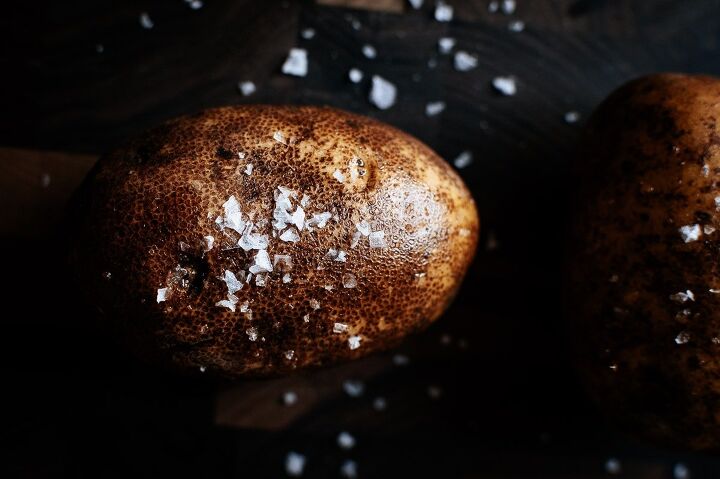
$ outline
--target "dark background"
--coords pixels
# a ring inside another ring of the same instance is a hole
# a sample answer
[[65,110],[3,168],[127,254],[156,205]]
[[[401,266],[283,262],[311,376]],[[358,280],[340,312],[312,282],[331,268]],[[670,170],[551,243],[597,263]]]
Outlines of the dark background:
[[[52,222],[33,209],[19,211],[32,226],[21,232],[3,227],[2,348],[2,428],[5,477],[284,477],[284,457],[290,449],[307,455],[306,477],[335,477],[344,458],[357,460],[360,477],[423,477],[554,478],[605,477],[604,461],[615,456],[622,464],[622,477],[671,478],[674,463],[685,462],[695,478],[720,476],[720,461],[712,457],[658,449],[615,431],[584,395],[567,356],[562,328],[561,267],[565,192],[572,179],[569,172],[580,124],[566,124],[563,113],[576,109],[584,118],[613,89],[632,77],[656,71],[720,73],[720,1],[519,0],[514,16],[487,12],[488,1],[447,0],[456,10],[452,23],[434,22],[430,1],[419,12],[398,1],[404,12],[389,13],[302,2],[209,0],[196,12],[182,1],[82,1],[68,2],[17,1],[4,4],[0,13],[0,130],[1,174],[10,179],[18,147],[32,156],[47,151],[100,155],[130,136],[169,118],[208,107],[248,102],[332,105],[372,116],[411,132],[449,160],[468,148],[475,153],[474,163],[460,172],[474,194],[481,212],[483,236],[476,260],[453,307],[437,324],[398,349],[412,359],[407,367],[392,366],[392,352],[326,375],[306,374],[302,384],[333,389],[318,395],[301,413],[275,403],[278,415],[287,415],[283,428],[271,427],[253,417],[255,390],[278,390],[267,401],[277,402],[286,383],[255,382],[233,385],[171,377],[132,360],[88,324],[89,312],[78,302],[62,268]],[[17,189],[0,191],[2,209],[15,211],[30,198],[46,203],[57,179],[43,189],[37,176],[26,173]],[[399,88],[397,105],[383,113],[368,103],[369,77],[377,72]],[[479,67],[466,73],[454,71],[451,58],[437,53],[438,37],[455,36],[459,48],[478,55]],[[305,79],[282,75],[279,68],[293,45],[308,49],[311,66]],[[517,76],[518,95],[504,98],[493,91],[489,82],[497,75]],[[230,396],[250,404],[248,417],[219,422]],[[341,382],[350,373],[364,377],[366,393],[357,399],[342,394]],[[359,442],[354,450],[342,452],[334,442],[340,430],[349,430]],[[447,111],[430,119],[423,114],[426,102],[447,101]],[[242,79],[256,82],[258,93],[244,99],[235,86]],[[359,86],[346,80],[351,66],[366,72]],[[363,43],[375,45],[379,56],[371,61],[360,54]],[[388,409],[379,413],[370,406],[377,395],[387,397]],[[517,18],[527,23],[524,32],[509,32],[506,25]],[[147,10],[156,26],[142,29],[137,16]],[[312,40],[302,40],[298,31],[311,26],[317,33]],[[432,400],[426,391],[432,385],[442,388],[441,398]],[[486,250],[489,231],[498,239],[498,249]],[[23,203],[13,196],[24,190]]]

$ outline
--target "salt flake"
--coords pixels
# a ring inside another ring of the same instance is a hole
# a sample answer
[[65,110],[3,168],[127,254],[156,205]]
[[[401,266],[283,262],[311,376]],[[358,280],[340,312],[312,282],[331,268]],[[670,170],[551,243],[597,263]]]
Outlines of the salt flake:
[[391,108],[395,104],[397,93],[397,89],[395,85],[387,80],[377,75],[372,75],[372,85],[369,99],[371,103],[380,109],[383,110]]
[[350,450],[355,446],[356,442],[354,437],[350,433],[343,431],[339,433],[337,439],[337,443],[340,448],[346,450]]
[[679,231],[684,242],[686,243],[698,240],[700,236],[701,229],[699,224],[690,225],[682,226]]
[[453,161],[456,168],[461,169],[466,167],[471,164],[473,160],[473,156],[471,151],[465,150],[458,155]]
[[161,302],[166,301],[166,300],[168,296],[168,292],[169,288],[165,287],[166,288],[159,288],[157,291],[157,295],[156,299],[157,303]]
[[337,169],[333,172],[333,178],[335,178],[338,182],[342,183],[345,181],[345,177],[341,171]]
[[273,272],[273,267],[270,258],[266,250],[262,249],[259,250],[254,259],[255,263],[254,265],[250,267],[250,273],[257,274],[261,272]]
[[688,290],[685,291],[687,292],[680,292],[673,294],[669,297],[671,300],[679,303],[683,303],[689,300],[694,301],[695,301],[695,297],[692,291]]
[[249,340],[254,342],[255,341],[256,341],[258,337],[258,333],[257,328],[253,327],[251,327],[246,329],[246,336],[247,334]]
[[515,79],[513,77],[505,76],[501,76],[499,77],[495,77],[492,81],[492,86],[500,93],[505,96],[511,96],[515,95],[517,91],[517,87]]
[[441,37],[438,41],[438,49],[441,54],[449,54],[455,46],[456,42],[455,38],[447,37]]
[[435,102],[430,102],[426,104],[425,110],[425,114],[429,117],[435,116],[442,112],[446,107],[446,103],[443,101],[437,101]]
[[300,237],[297,231],[294,227],[290,227],[281,234],[280,237],[281,240],[287,242],[296,242],[300,241]]
[[242,81],[238,83],[238,88],[242,95],[245,96],[249,96],[255,93],[256,91],[256,85],[251,81]]
[[343,287],[347,289],[351,289],[357,287],[357,280],[355,276],[351,273],[345,273],[342,277],[342,281]]
[[142,12],[139,17],[139,21],[142,28],[147,29],[152,29],[154,27],[154,23],[147,12]]
[[[225,270],[223,280],[226,284],[229,294],[232,294],[242,289],[243,287],[243,281],[238,280],[236,276],[233,272],[229,270]],[[244,277],[241,278],[244,282]]]
[[254,167],[252,163],[248,163],[245,168],[244,173],[249,176],[252,174],[253,170]]
[[333,333],[343,333],[348,331],[348,326],[347,324],[335,322],[333,326]]
[[291,452],[286,456],[285,467],[287,475],[294,477],[298,477],[302,475],[306,464],[306,459],[304,455],[295,452]]
[[449,5],[442,1],[439,1],[436,5],[434,16],[436,21],[441,22],[448,22],[452,20],[453,16],[453,7]]
[[371,232],[371,228],[369,223],[365,220],[361,221],[355,225],[358,231],[364,236],[369,236]]
[[356,84],[361,82],[364,76],[363,72],[357,68],[353,68],[349,70],[348,74],[348,78],[349,78],[351,82]]
[[361,340],[361,336],[352,336],[348,338],[348,345],[350,350],[354,350],[359,348],[360,346]]
[[367,44],[363,45],[362,50],[363,55],[368,59],[372,59],[376,58],[377,54],[377,53],[376,49],[371,45]]
[[287,58],[282,66],[282,71],[284,74],[302,77],[307,76],[308,66],[308,61],[307,50],[298,48],[292,48],[289,53]]
[[384,231],[377,231],[370,233],[369,238],[370,248],[386,248],[386,243],[384,237],[385,235]]
[[477,67],[478,63],[478,59],[476,56],[472,55],[465,51],[460,50],[455,53],[453,61],[455,69],[459,71],[464,72],[471,70]]

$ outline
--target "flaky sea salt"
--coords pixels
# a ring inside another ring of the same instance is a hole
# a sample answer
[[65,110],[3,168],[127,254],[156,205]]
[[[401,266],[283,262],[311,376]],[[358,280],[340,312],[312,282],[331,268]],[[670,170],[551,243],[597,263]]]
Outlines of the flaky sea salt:
[[242,81],[238,83],[238,88],[242,95],[245,96],[249,96],[255,93],[256,91],[256,85],[251,81]]
[[465,51],[460,50],[455,53],[453,60],[454,68],[459,71],[464,72],[471,70],[477,67],[478,63],[478,60],[476,56],[472,55]]
[[204,252],[208,252],[209,251],[213,248],[214,242],[215,241],[213,236],[208,235],[203,237],[205,243],[203,247]]
[[516,9],[516,0],[502,0],[501,5],[502,12],[507,15],[510,15],[514,13]]
[[298,477],[302,476],[306,463],[306,457],[303,455],[296,452],[289,452],[287,456],[286,455],[285,466],[286,474],[293,477]]
[[342,183],[345,181],[345,177],[341,171],[337,169],[333,172],[333,178],[335,178],[338,182]]
[[243,288],[244,274],[240,281],[233,272],[229,270],[225,270],[223,280],[226,284],[229,294],[232,294],[242,289]]
[[378,75],[372,75],[372,85],[369,98],[371,103],[380,109],[383,110],[391,108],[395,104],[397,93],[397,89],[395,85],[387,80]]
[[317,300],[313,299],[311,299],[310,298],[309,303],[312,309],[316,310],[320,309],[320,304]]
[[387,407],[387,402],[385,398],[383,397],[378,397],[373,400],[373,408],[377,411],[384,411]]
[[285,273],[282,278],[283,283],[289,283],[292,281],[291,274],[289,273]]
[[159,288],[157,291],[156,301],[159,303],[167,300],[168,295],[168,292],[169,288],[165,287],[166,288]]
[[564,114],[564,121],[569,124],[573,124],[578,122],[580,118],[580,116],[579,112],[575,111],[569,111]]
[[277,142],[284,144],[286,144],[286,140],[284,134],[280,131],[275,131],[273,134],[273,139]]
[[281,234],[280,237],[281,240],[287,242],[297,242],[301,239],[297,231],[294,227],[290,227]]
[[312,28],[306,28],[301,31],[301,37],[304,39],[308,40],[314,38],[316,34],[316,31]]
[[359,380],[347,380],[343,382],[343,389],[346,394],[351,397],[360,397],[364,392],[364,383]]
[[270,258],[266,250],[262,249],[259,250],[254,259],[254,263],[249,269],[250,273],[257,274],[263,272],[273,272],[273,267]]
[[421,8],[423,4],[423,0],[409,0],[409,2],[414,9],[417,10]]
[[282,271],[290,271],[293,267],[293,263],[291,255],[284,255],[276,254],[273,258],[273,268]]
[[357,336],[350,336],[347,341],[348,341],[348,345],[350,350],[354,350],[359,348],[361,344],[360,344],[362,339],[361,336],[355,335]]
[[438,41],[438,51],[442,54],[449,54],[456,45],[456,39],[451,37],[441,37]]
[[154,27],[154,23],[147,12],[142,12],[139,17],[139,22],[143,29],[148,29],[148,30],[153,28]]
[[315,213],[311,219],[307,221],[307,225],[311,227],[317,226],[319,228],[324,228],[328,220],[332,219],[332,214],[329,212],[324,212],[322,213]]
[[348,459],[343,462],[340,468],[340,475],[346,479],[356,479],[358,476],[358,467],[356,462],[352,460]]
[[515,21],[511,21],[508,25],[508,30],[512,32],[522,32],[525,28],[525,24],[523,21],[519,20],[513,20]]
[[240,298],[232,294],[228,294],[227,299],[219,301],[220,302],[215,303],[215,306],[224,307],[230,309],[234,313],[236,309],[236,305]]
[[473,156],[471,151],[466,150],[461,152],[453,161],[456,168],[461,169],[466,167],[470,165],[473,160]]
[[682,463],[677,463],[673,468],[673,479],[690,479],[691,476],[690,471],[686,465]]
[[256,341],[258,337],[258,333],[257,328],[253,327],[251,327],[246,329],[246,336],[247,334],[249,340],[254,342],[255,341]]
[[436,21],[441,22],[448,22],[452,20],[453,16],[453,7],[441,0],[437,2],[434,13],[434,17]]
[[239,233],[242,233],[245,226],[242,216],[239,203],[233,194],[231,195],[227,201],[222,205],[224,210],[224,217],[222,221],[222,228],[226,227],[234,230]]
[[283,393],[282,400],[284,405],[287,406],[291,406],[297,403],[298,397],[297,393],[293,391],[287,391]]
[[679,230],[681,236],[684,242],[686,243],[698,240],[700,236],[701,230],[699,223],[698,224],[690,225],[682,226]]
[[348,73],[348,77],[351,82],[356,84],[361,82],[363,78],[364,75],[362,71],[356,68],[351,68]]
[[672,294],[668,297],[673,301],[680,303],[683,303],[689,300],[694,301],[695,301],[695,297],[692,291],[688,290],[685,291],[687,292],[680,292],[673,294]]
[[371,248],[386,248],[386,243],[384,239],[385,235],[384,231],[376,231],[370,233],[369,238],[369,243]]
[[307,76],[308,66],[308,61],[307,50],[298,48],[292,48],[289,53],[287,58],[282,66],[282,71],[284,74],[302,77]]
[[342,449],[346,450],[350,450],[355,446],[356,442],[355,438],[347,431],[343,431],[338,434],[337,441],[338,446]]
[[267,235],[251,232],[255,225],[252,223],[248,223],[240,238],[237,243],[245,252],[253,249],[257,250],[266,249],[270,243]]
[[621,464],[619,460],[615,458],[609,458],[605,463],[605,470],[608,474],[615,475],[620,473],[622,469]]
[[434,102],[427,102],[425,109],[425,114],[429,117],[435,116],[442,112],[446,107],[446,103],[443,101],[438,101]]
[[351,273],[345,273],[342,277],[342,281],[343,287],[347,289],[351,289],[357,287],[357,281],[355,275]]
[[377,55],[377,51],[372,45],[366,44],[362,46],[362,52],[365,57],[369,59],[375,59]]
[[254,167],[252,163],[248,163],[245,168],[244,173],[249,176],[252,174],[253,170]]
[[686,331],[682,331],[676,336],[675,341],[678,345],[684,344],[688,343],[690,339],[690,335]]
[[495,77],[492,81],[492,86],[500,93],[505,96],[511,96],[515,95],[517,91],[517,87],[515,79],[513,77],[505,76]]
[[348,325],[343,323],[335,322],[333,326],[333,333],[343,333],[348,331]]
[[488,5],[488,11],[491,13],[495,13],[499,11],[499,6],[500,8],[499,1],[495,0],[492,0]]

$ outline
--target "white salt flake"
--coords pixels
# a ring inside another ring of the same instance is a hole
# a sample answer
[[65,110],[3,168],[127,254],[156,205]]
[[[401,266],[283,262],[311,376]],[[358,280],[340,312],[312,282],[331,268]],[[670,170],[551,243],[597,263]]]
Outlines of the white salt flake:
[[244,313],[251,312],[253,312],[252,311],[249,306],[249,302],[247,301],[245,301],[240,307],[240,312]]
[[699,223],[692,225],[687,225],[680,228],[679,227],[679,231],[684,242],[686,243],[698,240],[700,236],[701,230]]
[[251,232],[254,227],[253,223],[248,223],[241,237],[238,241],[238,244],[243,250],[248,251],[254,249],[259,250],[266,249],[269,244],[269,239],[267,235]]
[[695,297],[692,291],[688,290],[685,291],[687,292],[680,292],[673,294],[669,297],[671,300],[679,303],[683,303],[689,300],[694,301],[695,301]]
[[433,102],[427,102],[425,109],[425,114],[429,117],[435,116],[442,112],[446,107],[446,103],[443,101],[437,101]]
[[523,21],[519,20],[513,20],[515,21],[511,21],[508,25],[508,29],[509,31],[517,33],[518,32],[522,32],[525,28],[525,24]]
[[352,460],[348,459],[343,462],[340,468],[340,475],[347,479],[356,479],[358,476],[358,467],[356,462]]
[[441,54],[449,54],[456,45],[456,39],[451,37],[441,37],[438,41],[438,49]]
[[354,274],[350,273],[345,273],[342,277],[342,281],[343,287],[347,289],[351,289],[357,287],[357,280]]
[[337,441],[338,446],[342,449],[346,450],[350,450],[355,446],[356,442],[355,438],[347,431],[343,431],[338,434]]
[[239,204],[234,195],[231,195],[229,199],[222,205],[224,210],[224,218],[220,219],[222,220],[221,229],[226,227],[234,230],[239,233],[242,233],[245,226]]
[[465,72],[473,69],[477,67],[478,63],[478,59],[476,56],[472,55],[465,51],[460,50],[455,53],[453,60],[454,68],[459,71]]
[[[243,287],[243,282],[237,279],[236,275],[230,270],[225,270],[223,280],[226,284],[229,294],[232,294],[242,289]],[[242,279],[244,282],[244,275]]]
[[282,73],[295,76],[302,77],[307,76],[308,66],[308,61],[307,50],[298,48],[292,48],[289,53],[287,58],[282,66]]
[[210,251],[213,247],[215,241],[213,236],[208,235],[203,237],[205,244],[203,249],[206,252]]
[[289,283],[292,281],[291,274],[289,273],[285,273],[282,278],[283,283]]
[[236,309],[236,305],[239,299],[238,297],[232,294],[228,294],[227,298],[229,299],[219,301],[219,302],[215,303],[215,306],[225,307],[229,309],[234,313]]
[[452,20],[453,16],[453,7],[449,5],[442,1],[438,1],[435,8],[434,15],[435,20],[439,22],[448,22]]
[[363,72],[360,70],[356,68],[351,68],[348,73],[348,77],[351,82],[356,84],[361,82],[364,76]]
[[281,240],[287,242],[296,242],[300,241],[300,237],[297,231],[294,227],[290,227],[281,234],[280,237]]
[[314,214],[310,220],[306,221],[308,226],[316,226],[319,228],[324,228],[328,220],[332,219],[332,214],[329,212],[322,212],[324,213]]
[[686,465],[682,463],[676,463],[673,469],[673,479],[690,479],[691,476],[690,471]]
[[286,140],[284,134],[280,131],[275,131],[273,135],[273,139],[278,142],[284,144],[286,144]]
[[200,367],[199,365],[199,370],[201,373],[205,373],[207,368],[206,367],[206,366],[201,365]]
[[386,248],[386,243],[384,237],[385,235],[384,231],[377,231],[370,233],[369,238],[370,248]]
[[249,176],[252,174],[253,170],[254,167],[252,163],[248,163],[245,168],[244,173]]
[[297,227],[298,231],[302,231],[304,224],[306,215],[304,209],[299,205],[296,210],[292,215],[291,219],[291,223]]
[[335,322],[333,326],[333,333],[342,333],[347,332],[349,328],[347,324],[336,322]]
[[256,286],[261,287],[265,287],[268,276],[267,273],[257,273],[255,279]]
[[461,169],[466,167],[470,165],[473,160],[473,156],[471,151],[466,150],[461,152],[453,161],[456,168]]
[[372,45],[366,44],[362,46],[362,52],[365,57],[369,59],[375,59],[377,55],[377,51]]
[[392,361],[393,359],[393,364],[397,366],[404,366],[410,363],[409,357],[403,354],[398,353],[393,356]]
[[502,12],[507,15],[510,15],[514,13],[516,9],[516,0],[503,0],[501,3]]
[[716,230],[713,226],[709,225],[704,225],[703,228],[703,232],[705,235],[709,235],[716,231]]
[[139,17],[139,21],[142,28],[147,29],[152,29],[154,27],[154,23],[147,12],[142,12]]
[[251,273],[256,274],[263,272],[273,272],[273,267],[270,258],[266,250],[262,249],[259,250],[254,259],[255,263],[249,269]]
[[258,333],[257,328],[253,327],[249,327],[251,328],[247,328],[245,332],[248,337],[250,341],[256,341],[258,337]]
[[495,0],[492,0],[488,5],[488,11],[491,13],[495,13],[499,11],[499,7],[500,7],[499,1]]
[[343,389],[348,396],[353,397],[358,397],[362,395],[364,391],[364,383],[359,380],[347,380],[343,382]]
[[308,40],[314,38],[316,34],[316,31],[312,28],[306,28],[301,31],[301,37],[304,39]]
[[337,169],[333,172],[333,178],[335,178],[338,182],[342,183],[345,181],[345,177],[341,171]]
[[313,299],[311,299],[310,298],[309,303],[312,309],[316,310],[320,309],[320,304],[317,300]]
[[165,287],[166,288],[159,288],[157,291],[157,295],[156,299],[157,303],[159,303],[167,300],[169,288]]
[[285,466],[286,474],[293,477],[298,477],[302,476],[306,463],[306,458],[304,455],[294,452],[289,452],[286,457]]
[[580,116],[579,112],[575,111],[569,111],[564,114],[564,121],[569,124],[573,124],[578,122],[580,118]]
[[622,470],[620,461],[616,458],[609,458],[605,463],[605,470],[608,474],[615,475],[619,474]]
[[517,91],[517,87],[515,79],[513,77],[505,76],[495,77],[492,81],[492,86],[500,93],[505,96],[511,96],[515,95]]
[[293,391],[287,391],[283,393],[283,395],[282,400],[284,405],[287,406],[291,406],[297,403],[298,397],[298,395]]
[[361,221],[355,225],[358,231],[364,236],[369,236],[371,233],[371,227],[369,223],[365,220]]
[[238,83],[238,88],[242,95],[245,96],[249,96],[255,93],[256,91],[256,85],[251,81],[242,81]]
[[395,104],[397,93],[397,89],[395,85],[387,80],[377,75],[372,75],[372,85],[369,98],[371,103],[380,109],[385,110],[390,108]]
[[204,3],[200,0],[192,0],[188,2],[187,2],[189,6],[192,10],[198,10],[203,7]]
[[423,0],[409,0],[409,2],[414,9],[417,10],[421,8],[423,3]]
[[686,331],[682,331],[676,336],[675,341],[678,345],[684,344],[688,343],[690,339],[690,335]]
[[357,335],[355,336],[350,336],[347,341],[348,341],[348,345],[350,350],[354,350],[359,348],[362,339],[361,336]]
[[294,350],[288,350],[285,352],[285,356],[287,360],[292,360],[294,356],[295,353]]
[[362,235],[361,232],[357,231],[353,234],[353,236],[351,242],[350,248],[353,249],[357,246]]
[[720,211],[720,196],[716,196],[714,199],[715,206],[717,211]]
[[289,255],[274,255],[273,260],[273,268],[282,271],[288,271],[292,270],[293,266],[292,257]]
[[387,407],[387,402],[385,398],[383,397],[378,397],[373,400],[373,408],[377,411],[384,411]]

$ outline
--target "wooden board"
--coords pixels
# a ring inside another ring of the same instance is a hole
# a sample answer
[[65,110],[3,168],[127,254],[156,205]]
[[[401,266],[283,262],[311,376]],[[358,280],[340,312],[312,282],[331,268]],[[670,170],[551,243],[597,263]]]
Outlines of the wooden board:
[[[575,109],[584,118],[608,92],[631,77],[661,69],[720,74],[719,1],[519,0],[515,15],[489,14],[486,1],[451,1],[456,15],[450,24],[433,21],[431,1],[418,11],[406,7],[399,13],[346,9],[303,2],[209,0],[196,12],[183,2],[96,2],[13,3],[0,15],[3,114],[0,118],[0,228],[8,275],[3,297],[19,314],[5,314],[2,372],[10,405],[3,408],[4,425],[13,442],[6,468],[29,477],[186,475],[205,476],[282,477],[285,454],[292,449],[307,455],[306,477],[336,476],[343,459],[356,459],[361,477],[606,477],[604,462],[617,456],[627,477],[670,478],[675,462],[686,462],[695,477],[719,477],[720,465],[714,458],[660,450],[627,438],[612,429],[583,395],[565,353],[560,311],[559,262],[562,255],[563,197],[573,150],[579,126],[566,124],[563,113]],[[391,352],[347,365],[290,378],[222,385],[165,376],[129,359],[98,332],[63,272],[63,255],[53,228],[62,214],[62,203],[96,157],[126,138],[171,117],[212,106],[247,102],[327,104],[374,116],[416,135],[449,160],[465,150],[474,152],[474,163],[460,172],[476,196],[483,218],[483,245],[456,302],[440,322],[401,346],[411,364],[395,367]],[[379,74],[398,85],[398,103],[389,111],[378,111],[367,102],[370,75]],[[451,57],[438,54],[436,41],[442,36],[456,37],[459,48],[478,55],[479,68],[465,73],[454,70]],[[280,66],[293,45],[308,49],[311,69],[305,79],[281,75]],[[519,92],[512,98],[499,96],[489,84],[496,75],[515,75]],[[346,379],[363,379],[366,391],[360,398],[347,397],[341,386]],[[357,448],[342,452],[334,442],[340,430],[349,430],[357,439]],[[447,111],[430,119],[423,114],[427,101],[445,100]],[[248,79],[259,85],[256,95],[240,97],[236,83]],[[351,67],[363,69],[366,78],[356,86],[346,79]],[[281,395],[291,389],[300,397],[294,406],[281,405]],[[513,33],[506,27],[514,18],[526,21],[525,32]],[[156,26],[142,30],[137,16],[146,10]],[[365,59],[360,50],[365,43],[376,46],[377,59]],[[376,397],[386,398],[386,411],[373,409]],[[305,27],[317,31],[310,41],[298,36]],[[486,248],[492,235],[498,247]],[[443,392],[433,400],[428,389]]]

